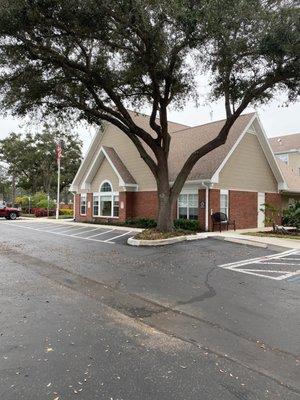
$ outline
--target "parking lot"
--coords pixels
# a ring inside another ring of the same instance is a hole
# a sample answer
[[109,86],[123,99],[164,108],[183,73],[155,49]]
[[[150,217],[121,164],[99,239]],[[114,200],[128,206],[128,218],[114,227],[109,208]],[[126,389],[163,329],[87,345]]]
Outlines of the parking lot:
[[26,229],[43,233],[50,233],[50,234],[82,240],[111,244],[126,244],[129,237],[133,236],[133,232],[130,230],[117,227],[112,228],[109,226],[106,228],[102,226],[72,222],[47,222],[39,220],[37,221],[24,220],[20,219],[20,220],[6,222],[2,220],[2,223],[22,229]]
[[[209,390],[202,398],[232,400],[237,398],[250,400],[263,399],[273,400],[298,399],[300,394],[298,365],[299,343],[299,271],[300,255],[298,251],[278,252],[212,239],[200,240],[153,248],[126,246],[127,239],[136,232],[120,227],[107,227],[73,222],[22,219],[15,221],[0,220],[0,329],[0,398],[6,400],[27,399],[68,399],[74,396],[86,399],[170,399],[170,393],[177,393],[172,399],[194,400],[203,394],[202,389]],[[88,369],[92,372],[86,382],[82,377]],[[191,388],[188,396],[185,387]],[[153,396],[147,398],[150,389]]]
[[300,283],[300,250],[288,250],[281,253],[263,256],[220,265],[219,267],[235,272],[256,276],[279,281],[283,280],[294,283]]

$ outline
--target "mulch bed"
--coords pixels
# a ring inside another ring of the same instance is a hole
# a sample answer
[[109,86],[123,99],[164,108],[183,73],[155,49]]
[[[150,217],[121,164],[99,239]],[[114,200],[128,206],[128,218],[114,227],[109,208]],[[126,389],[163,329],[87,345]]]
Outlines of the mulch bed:
[[195,232],[188,231],[184,230],[175,230],[168,232],[161,232],[155,229],[148,229],[141,232],[134,236],[135,239],[142,240],[157,240],[170,238],[188,235],[195,234]]

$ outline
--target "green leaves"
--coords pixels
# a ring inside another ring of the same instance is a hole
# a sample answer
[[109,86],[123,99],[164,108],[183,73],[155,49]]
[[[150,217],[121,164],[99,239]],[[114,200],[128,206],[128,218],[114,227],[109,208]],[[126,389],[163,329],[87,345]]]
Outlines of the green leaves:
[[76,135],[62,132],[45,127],[43,132],[35,134],[30,134],[22,135],[13,133],[0,142],[0,160],[4,161],[8,166],[8,170],[10,174],[15,176],[19,187],[31,193],[38,191],[42,191],[46,193],[55,193],[57,178],[57,168],[55,152],[55,145],[58,140],[62,140],[64,144],[63,151],[63,157],[61,160],[61,190],[69,186],[73,179],[79,167],[81,160],[81,142]]

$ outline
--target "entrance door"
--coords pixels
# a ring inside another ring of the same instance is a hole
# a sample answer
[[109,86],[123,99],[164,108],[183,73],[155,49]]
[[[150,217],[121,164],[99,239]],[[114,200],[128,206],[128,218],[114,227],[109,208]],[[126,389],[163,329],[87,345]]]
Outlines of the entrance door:
[[264,223],[265,217],[264,211],[265,209],[265,193],[258,193],[258,222],[257,224],[258,228],[262,228],[265,227],[265,221]]

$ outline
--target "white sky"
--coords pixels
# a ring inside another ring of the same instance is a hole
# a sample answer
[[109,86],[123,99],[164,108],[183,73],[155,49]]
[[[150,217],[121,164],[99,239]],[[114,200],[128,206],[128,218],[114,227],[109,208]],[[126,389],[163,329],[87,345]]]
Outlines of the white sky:
[[[287,107],[282,107],[282,101],[273,100],[273,101],[264,106],[260,106],[257,110],[268,137],[272,137],[287,134],[300,133],[300,102],[291,104]],[[197,107],[190,101],[182,111],[169,111],[169,120],[192,126],[203,124],[211,121],[211,110],[212,112],[212,120],[218,120],[225,117],[225,112],[223,103],[219,102],[208,105],[204,105]],[[11,132],[23,132],[22,126],[23,120],[13,118],[9,116],[5,118],[0,118],[0,139],[5,137]],[[89,128],[80,125],[77,129],[84,144],[83,151],[85,154],[95,130],[93,127]],[[254,108],[249,108],[246,112],[253,112]],[[146,114],[148,110],[143,110]],[[36,125],[33,129],[36,130]]]

